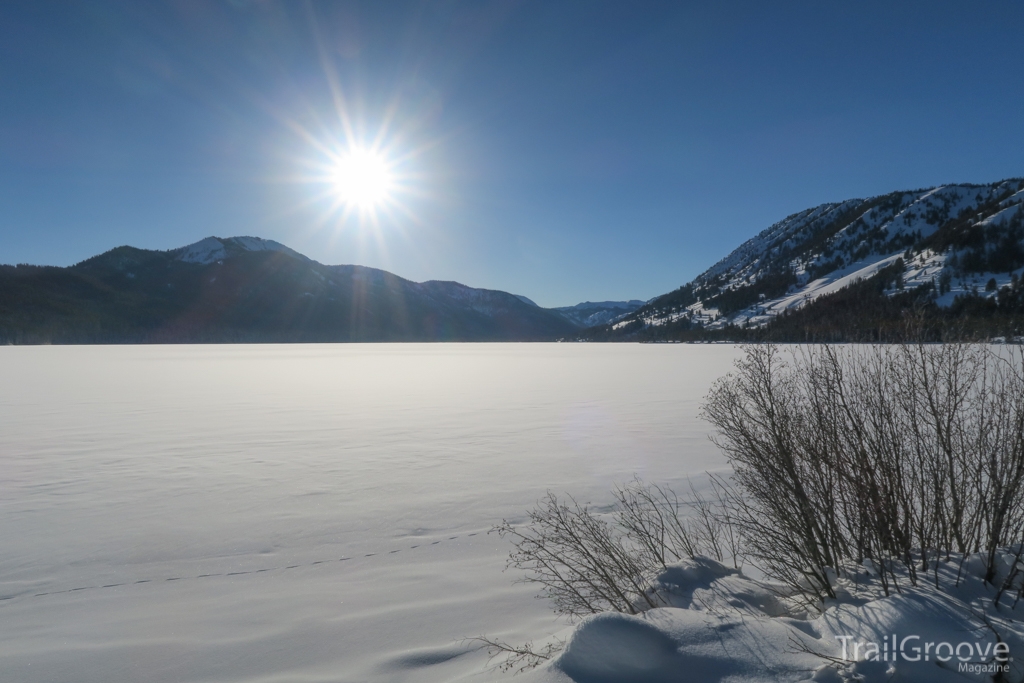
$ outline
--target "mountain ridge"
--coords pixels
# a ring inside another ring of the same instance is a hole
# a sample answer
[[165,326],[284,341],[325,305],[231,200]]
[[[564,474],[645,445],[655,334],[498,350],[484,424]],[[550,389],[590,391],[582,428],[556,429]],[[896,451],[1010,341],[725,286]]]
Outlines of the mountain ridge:
[[681,340],[882,341],[900,336],[911,318],[931,328],[931,338],[943,338],[952,332],[1024,337],[1024,177],[983,184],[960,183],[826,203],[791,214],[753,236],[682,287],[649,300],[588,302],[546,310],[524,296],[439,280],[417,283],[380,269],[355,265],[323,265],[275,241],[249,236],[209,237],[176,249],[157,251],[120,246],[66,268],[42,266],[0,266],[0,343],[93,343],[307,341],[532,341],[549,340],[636,341]]
[[[1012,178],[985,184],[961,183],[822,204],[787,216],[746,241],[681,288],[655,298],[590,337],[595,338],[685,338],[710,334],[735,339],[769,337],[805,309],[817,308],[859,282],[875,281],[879,293],[890,301],[908,300],[903,312],[915,311],[934,320],[989,315],[1016,320],[1018,294],[1024,263],[1024,178]],[[795,337],[837,340],[863,339],[868,330],[847,333],[806,329]],[[749,334],[748,330],[764,330],[764,334]],[[781,337],[794,338],[793,329]],[[890,307],[879,299],[879,309]]]
[[279,243],[250,236],[222,238],[212,236],[186,246],[161,252],[122,245],[63,269],[49,266],[0,266],[0,343],[121,343],[403,341],[533,341],[575,338],[579,327],[556,312],[526,302],[516,295],[443,281],[413,282],[390,272],[360,265],[323,265]]
[[620,319],[644,305],[644,301],[636,300],[622,301],[583,302],[573,306],[559,307],[552,309],[583,327],[591,327],[603,325],[614,322]]

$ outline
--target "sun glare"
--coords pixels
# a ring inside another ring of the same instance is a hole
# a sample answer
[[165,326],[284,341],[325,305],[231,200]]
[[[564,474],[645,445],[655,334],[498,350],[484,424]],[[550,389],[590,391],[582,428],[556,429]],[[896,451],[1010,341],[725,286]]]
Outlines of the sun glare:
[[394,179],[387,160],[379,153],[369,150],[356,148],[350,151],[338,160],[335,172],[335,182],[338,194],[342,202],[363,210],[373,209],[388,199],[394,184]]

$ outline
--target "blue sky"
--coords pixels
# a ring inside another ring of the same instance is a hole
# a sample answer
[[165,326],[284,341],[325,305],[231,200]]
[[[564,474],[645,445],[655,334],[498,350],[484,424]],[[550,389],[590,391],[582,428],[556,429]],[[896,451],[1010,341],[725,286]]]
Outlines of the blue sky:
[[[1013,2],[595,2],[262,2],[31,2],[0,3],[0,261],[68,265],[121,244],[154,249],[176,248],[210,235],[253,235],[278,240],[324,263],[357,263],[386,269],[413,280],[444,279],[520,293],[547,307],[603,299],[649,298],[683,284],[748,238],[786,215],[820,203],[951,182],[986,182],[1024,174],[1024,4]],[[382,143],[402,176],[402,191],[376,217],[338,212],[320,173],[333,149],[344,145],[346,120],[357,139]]]

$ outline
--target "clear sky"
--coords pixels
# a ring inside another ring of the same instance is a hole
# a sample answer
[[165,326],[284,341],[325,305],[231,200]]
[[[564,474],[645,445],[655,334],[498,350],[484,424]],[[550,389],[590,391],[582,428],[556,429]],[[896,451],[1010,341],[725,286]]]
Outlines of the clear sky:
[[[971,2],[741,2],[455,1],[277,2],[256,0],[159,2],[7,1],[0,3],[0,262],[68,265],[123,243],[156,250],[183,246],[207,236],[253,235],[278,240],[323,263],[357,263],[386,269],[413,280],[443,279],[523,294],[548,307],[587,300],[649,298],[682,285],[749,237],[791,213],[824,202],[952,182],[986,182],[1024,174],[1024,3],[1006,0]],[[396,179],[390,200],[372,211],[344,211],[325,174],[340,150],[354,144],[381,149]]]

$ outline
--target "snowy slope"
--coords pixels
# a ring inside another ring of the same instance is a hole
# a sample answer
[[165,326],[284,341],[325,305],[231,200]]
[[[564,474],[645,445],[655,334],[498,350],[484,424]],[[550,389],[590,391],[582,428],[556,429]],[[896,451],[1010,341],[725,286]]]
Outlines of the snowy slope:
[[[958,184],[825,204],[793,214],[759,233],[679,290],[659,297],[615,325],[621,328],[637,320],[650,327],[680,320],[713,328],[729,324],[759,326],[786,310],[793,310],[875,274],[903,258],[903,287],[933,286],[938,305],[950,305],[958,295],[973,293],[994,297],[1011,279],[1012,273],[1024,274],[1024,211],[1024,180],[1011,179],[985,185]],[[994,277],[996,290],[982,291]]]
[[247,236],[238,236],[224,239],[211,236],[177,250],[177,259],[184,262],[208,265],[224,259],[231,253],[242,251],[252,252],[269,251],[283,252],[298,258],[305,259],[306,257],[276,241]]

